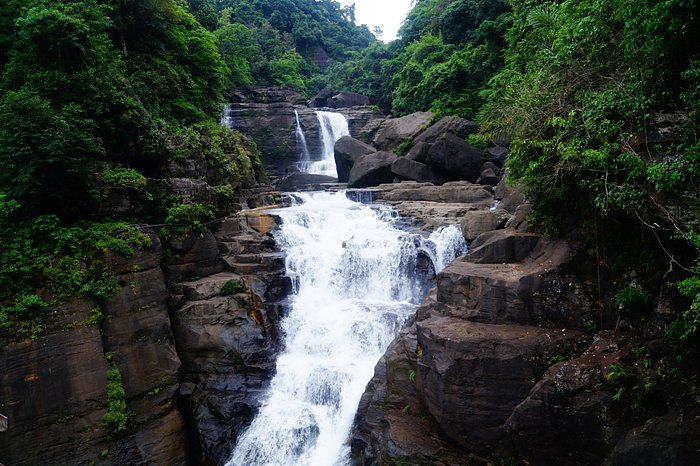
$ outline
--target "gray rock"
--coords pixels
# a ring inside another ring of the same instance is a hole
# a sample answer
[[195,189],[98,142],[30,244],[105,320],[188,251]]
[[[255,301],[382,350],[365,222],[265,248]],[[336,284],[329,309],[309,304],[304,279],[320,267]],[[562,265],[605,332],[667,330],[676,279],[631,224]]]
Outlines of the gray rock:
[[490,453],[504,443],[505,432],[503,425],[517,405],[526,398],[538,377],[537,359],[545,368],[551,355],[571,353],[582,333],[574,331],[563,332],[559,329],[546,329],[516,325],[486,325],[440,315],[435,312],[431,317],[417,322],[417,340],[422,352],[417,361],[416,384],[430,414],[447,436],[465,449],[484,454]]
[[208,230],[201,234],[192,232],[187,234],[182,239],[174,238],[168,243],[177,253],[165,259],[165,270],[167,279],[172,282],[181,282],[196,276],[203,277],[223,271],[223,264],[220,259],[218,243],[210,231]]
[[[540,235],[533,233],[520,233],[509,229],[505,230],[498,230],[492,228],[482,232],[471,242],[467,261],[482,264],[500,264],[521,262],[529,256],[542,239]],[[489,213],[498,213],[494,216],[483,218],[476,216],[475,221],[472,225],[476,231],[483,226],[488,226],[489,222],[494,223],[501,219],[501,228],[510,216],[506,211],[498,210]],[[476,214],[482,212],[470,212],[470,214]],[[478,225],[481,221],[485,225]]]
[[478,125],[473,122],[457,116],[447,116],[432,125],[422,133],[415,139],[415,143],[427,143],[431,144],[437,141],[444,133],[451,133],[463,139],[467,138],[468,135],[478,132]]
[[492,168],[482,170],[480,175],[476,182],[477,184],[481,184],[491,186],[496,186],[500,180],[500,177],[496,174]]
[[336,91],[330,87],[325,87],[319,91],[314,97],[310,99],[308,103],[310,107],[318,108],[323,107],[328,107],[328,101],[332,96],[336,94]]
[[664,465],[685,466],[693,466],[700,463],[700,442],[698,438],[697,426],[688,425],[689,423],[683,421],[683,415],[674,410],[667,415],[653,418],[649,420],[643,425],[633,429],[616,445],[611,455],[611,463],[615,465],[658,466]]
[[394,174],[401,179],[406,180],[412,180],[420,182],[427,182],[435,184],[441,184],[445,182],[444,177],[432,171],[428,165],[403,157],[399,157],[392,165],[391,169]]
[[376,135],[372,144],[380,150],[390,150],[397,147],[405,140],[409,138],[414,138],[423,131],[427,127],[434,116],[432,112],[418,112],[399,118],[389,119],[383,122]]
[[508,149],[502,146],[493,146],[486,149],[486,159],[492,162],[500,167],[503,167],[507,158]]
[[473,204],[473,206],[467,205],[462,207],[466,209],[475,208],[488,208],[493,201],[492,188],[463,181],[464,182],[448,182],[440,186],[434,186],[426,183],[420,184],[404,183],[386,188],[391,189],[381,190],[376,193],[377,199],[396,202],[415,201],[424,201],[437,203],[464,204]]
[[292,89],[284,86],[246,86],[236,92],[239,102],[249,102],[270,104],[273,103],[290,103],[296,105],[302,104],[307,101],[303,96]]
[[348,183],[348,187],[353,188],[361,188],[380,185],[379,184],[392,182],[394,178],[391,168],[393,163],[398,157],[390,152],[380,151],[375,153],[360,156],[356,161],[350,173]]
[[413,146],[405,156],[407,159],[422,163],[426,163],[431,144],[424,142],[418,142]]
[[334,150],[334,155],[339,182],[347,182],[353,165],[360,156],[370,154],[376,152],[375,148],[349,136],[344,136],[335,143]]
[[[592,287],[571,276],[559,273],[559,268],[570,260],[572,252],[564,241],[541,239],[533,246],[535,239],[509,230],[498,230],[484,235],[496,235],[499,240],[481,244],[477,243],[467,256],[448,265],[437,277],[437,299],[450,307],[444,313],[472,321],[497,324],[514,323],[526,325],[558,326],[569,328],[584,328],[584,322],[595,318],[596,307],[592,298]],[[527,257],[517,263],[503,263],[504,260],[518,260],[528,249],[532,249]],[[476,251],[482,246],[486,248],[480,252]]]
[[329,87],[325,87],[315,96],[309,100],[309,106],[316,108],[328,107],[329,108],[344,108],[369,105],[369,98],[364,95],[347,91],[343,91],[339,92]]
[[330,108],[342,108],[360,106],[365,106],[369,105],[369,99],[367,96],[353,92],[343,91],[331,97],[328,103]]
[[[521,456],[532,464],[557,464],[594,465],[604,464],[604,460],[622,435],[621,426],[616,426],[611,416],[612,394],[604,376],[610,364],[619,362],[620,355],[618,346],[607,333],[602,338],[598,337],[590,349],[579,358],[552,366],[535,386],[527,397],[515,409],[505,425]],[[617,464],[638,464],[634,462]]]
[[525,195],[525,188],[520,184],[513,184],[508,181],[508,171],[506,168],[501,179],[494,189],[494,198],[500,202],[499,206],[507,210],[512,213],[520,206],[526,203],[527,199]]
[[462,139],[452,134],[447,133],[431,146],[428,155],[427,163],[432,168],[443,173],[448,180],[465,180],[473,183],[477,181],[481,173],[481,168],[484,162],[483,152],[475,147],[468,144]]
[[365,143],[370,144],[375,136],[381,125],[387,118],[373,107],[351,107],[338,109],[338,113],[343,114],[347,120],[351,136]]
[[493,210],[476,210],[467,212],[462,220],[460,224],[465,240],[472,241],[479,235],[488,231],[499,229],[504,227],[510,216],[508,212],[502,209],[497,209]]

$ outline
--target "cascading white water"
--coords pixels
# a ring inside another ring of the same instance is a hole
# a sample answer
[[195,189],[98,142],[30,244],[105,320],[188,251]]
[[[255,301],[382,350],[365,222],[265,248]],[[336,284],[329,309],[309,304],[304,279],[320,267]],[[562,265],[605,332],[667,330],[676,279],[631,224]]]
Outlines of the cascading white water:
[[316,111],[319,127],[319,135],[321,142],[322,151],[320,160],[310,163],[307,168],[302,170],[309,173],[337,177],[337,173],[334,155],[334,145],[341,137],[350,135],[348,123],[344,116],[340,113],[323,111]]
[[300,148],[299,155],[301,165],[302,164],[308,164],[310,161],[310,155],[305,135],[301,126],[298,111],[294,109],[296,124],[296,137],[297,147]]
[[350,201],[343,192],[298,194],[303,203],[276,211],[283,223],[275,237],[287,255],[287,273],[295,278],[295,290],[289,315],[282,322],[285,338],[285,351],[277,360],[277,371],[261,409],[249,428],[239,439],[228,466],[337,466],[349,464],[348,436],[359,401],[375,365],[408,317],[424,297],[417,271],[421,257],[430,256],[438,269],[467,249],[458,226],[445,227],[427,238],[399,230],[396,225],[397,214],[388,207],[370,206]]
[[231,115],[231,106],[228,104],[226,104],[223,109],[221,118],[220,119],[220,124],[225,127],[231,129],[233,128],[233,119]]

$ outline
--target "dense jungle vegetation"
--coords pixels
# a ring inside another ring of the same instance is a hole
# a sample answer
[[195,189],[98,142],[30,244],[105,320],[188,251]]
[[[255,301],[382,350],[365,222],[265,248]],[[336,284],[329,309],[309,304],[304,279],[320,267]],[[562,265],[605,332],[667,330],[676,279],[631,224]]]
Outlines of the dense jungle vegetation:
[[589,251],[594,275],[608,277],[614,288],[601,290],[601,302],[613,301],[626,322],[643,322],[651,313],[662,285],[680,291],[680,306],[688,310],[667,328],[680,362],[696,356],[700,334],[700,214],[698,180],[700,160],[700,23],[697,0],[417,0],[400,30],[399,39],[386,45],[354,21],[354,9],[329,0],[29,0],[4,0],[0,8],[0,323],[24,335],[36,335],[44,308],[81,292],[105,297],[115,288],[103,256],[108,248],[125,254],[151,241],[128,222],[163,221],[195,224],[215,214],[208,206],[188,206],[177,199],[159,200],[161,208],[147,207],[120,221],[101,217],[100,208],[109,187],[136,189],[149,198],[146,177],[156,176],[159,164],[193,147],[227,168],[233,178],[260,163],[238,136],[218,126],[217,119],[227,90],[250,84],[289,86],[310,97],[324,86],[364,93],[384,111],[399,115],[421,110],[464,116],[481,122],[483,139],[508,141],[511,149],[508,165],[511,180],[525,184],[534,202],[533,224],[548,234],[567,236]]

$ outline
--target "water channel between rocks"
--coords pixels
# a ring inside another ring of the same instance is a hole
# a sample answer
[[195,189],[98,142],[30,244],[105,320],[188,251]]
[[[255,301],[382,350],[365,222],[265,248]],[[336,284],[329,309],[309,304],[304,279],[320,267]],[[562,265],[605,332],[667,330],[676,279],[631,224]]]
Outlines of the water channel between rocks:
[[360,398],[379,358],[424,297],[427,283],[433,274],[467,249],[458,226],[442,227],[426,237],[401,230],[397,214],[390,207],[362,204],[349,200],[343,192],[331,193],[319,192],[293,195],[296,200],[293,206],[273,211],[283,220],[275,238],[286,255],[287,273],[294,279],[295,287],[289,314],[283,321],[284,349],[277,362],[276,373],[257,417],[239,439],[227,466],[259,465],[292,466],[336,466],[349,464],[348,438]]

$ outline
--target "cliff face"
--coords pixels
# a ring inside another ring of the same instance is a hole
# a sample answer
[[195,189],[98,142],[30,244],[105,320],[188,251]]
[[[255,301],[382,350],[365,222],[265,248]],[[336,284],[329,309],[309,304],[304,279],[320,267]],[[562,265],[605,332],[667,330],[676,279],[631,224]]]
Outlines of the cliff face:
[[[9,431],[0,434],[0,458],[5,465],[109,463],[123,465],[154,464],[221,464],[226,461],[239,432],[250,422],[273,370],[278,344],[277,322],[284,311],[283,300],[291,290],[291,280],[284,276],[284,265],[268,232],[275,225],[273,217],[253,211],[224,220],[211,231],[169,241],[167,258],[162,262],[163,248],[154,234],[152,247],[126,259],[114,255],[111,266],[121,286],[114,296],[102,302],[79,300],[51,309],[48,330],[37,341],[3,342],[1,355],[0,412],[9,418]],[[108,402],[107,370],[115,366],[121,373],[127,403],[128,425],[126,432],[111,435],[102,424]],[[89,319],[97,309],[104,314],[101,321]],[[222,293],[228,282],[230,291]]]
[[[0,435],[3,464],[87,464],[93,461],[117,464],[187,464],[187,454],[184,424],[175,404],[180,363],[175,349],[168,311],[164,276],[159,264],[160,244],[154,235],[153,248],[139,252],[131,259],[113,258],[113,269],[121,285],[120,291],[113,297],[101,303],[83,300],[73,301],[52,310],[46,334],[36,341],[14,342],[2,347],[0,397],[3,402],[2,411],[9,419],[9,430]],[[129,428],[123,435],[110,436],[102,426],[107,404],[107,353],[113,365],[121,372],[128,402]],[[100,324],[90,319],[97,308],[105,316]]]
[[[287,168],[299,160],[302,149],[297,146],[295,109],[299,115],[300,125],[305,134],[309,150],[312,155],[321,153],[321,142],[315,108],[309,107],[304,97],[286,88],[277,87],[267,88],[250,87],[231,96],[232,103],[228,106],[226,116],[230,126],[248,135],[255,141],[263,156],[263,161],[270,174],[284,173]],[[370,142],[379,126],[386,117],[370,106],[353,106],[333,109],[346,117],[351,135],[366,142]]]

